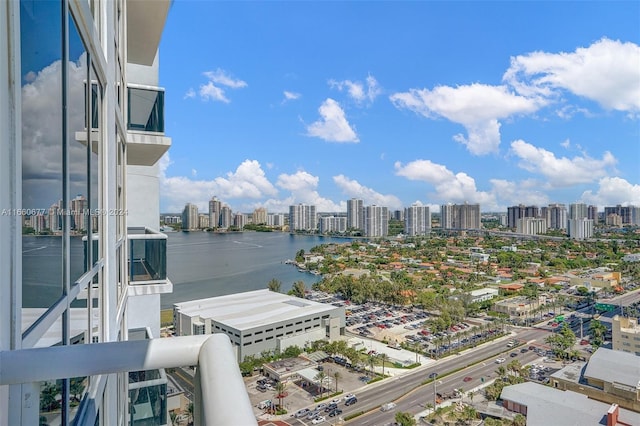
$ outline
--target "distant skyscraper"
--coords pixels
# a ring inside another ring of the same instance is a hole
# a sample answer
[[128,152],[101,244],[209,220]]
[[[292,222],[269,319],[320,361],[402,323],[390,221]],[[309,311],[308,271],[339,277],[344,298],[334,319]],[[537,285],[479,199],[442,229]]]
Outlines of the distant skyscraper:
[[526,206],[521,204],[517,206],[507,207],[507,213],[508,221],[507,226],[511,228],[517,228],[517,220],[526,217],[530,217],[535,218],[540,217],[539,207],[535,206]]
[[623,225],[640,225],[640,208],[632,205],[628,206],[617,205],[614,207],[604,207],[604,213],[605,217],[609,217],[611,214],[615,214],[621,217]]
[[187,203],[184,208],[182,214],[182,229],[189,230],[193,229],[197,229],[199,225],[199,219],[198,208],[195,204]]
[[318,225],[317,222],[316,205],[311,205],[300,204],[296,205],[289,206],[289,224],[290,232],[301,231],[311,231],[316,230]]
[[219,227],[222,229],[227,229],[233,226],[233,214],[231,208],[225,205],[221,207],[220,216],[220,223]]
[[334,216],[325,216],[320,218],[319,223],[319,229],[320,233],[329,233],[333,232],[342,233],[347,230],[347,218],[343,216],[338,217]]
[[406,208],[404,212],[404,225],[405,223],[404,231],[407,236],[421,236],[428,235],[431,230],[431,216],[429,206],[423,206],[413,205],[413,206]]
[[[246,226],[249,221],[247,215],[242,213],[238,213],[234,215],[234,225],[237,229],[242,230]],[[265,223],[266,225],[266,217],[264,222],[258,222],[261,223]],[[266,211],[265,210],[265,214],[266,216]]]
[[220,214],[222,206],[222,202],[220,201],[214,195],[209,202],[209,227],[216,228],[220,226]]
[[252,220],[254,224],[267,224],[267,219],[268,215],[266,209],[262,207],[255,209],[252,216]]
[[545,211],[543,216],[547,222],[547,228],[552,229],[560,230],[567,229],[567,212],[565,204],[551,204],[547,207],[542,209]]
[[579,219],[588,218],[588,212],[587,205],[583,203],[573,203],[569,205],[569,212],[568,219]]
[[597,206],[593,205],[589,205],[587,209],[588,213],[587,218],[593,220],[595,225],[596,224],[597,224],[599,219],[598,214],[598,210]]
[[285,225],[285,215],[281,213],[271,214],[273,213],[268,213],[267,220],[267,225],[270,226],[277,227],[281,227]]
[[569,219],[568,224],[568,230],[569,238],[579,240],[587,239],[592,238],[593,234],[593,220],[585,218],[581,218],[579,219]]
[[547,231],[547,223],[546,219],[542,218],[525,217],[517,220],[517,224],[516,233],[527,235],[534,235],[545,234]]
[[363,201],[362,199],[354,199],[347,200],[347,228],[352,229],[363,230],[363,222],[364,218]]
[[373,205],[364,207],[364,228],[365,236],[370,237],[384,237],[388,235],[388,227],[389,217],[388,208]]
[[443,229],[456,229],[460,230],[471,229],[481,229],[481,225],[480,204],[466,204],[449,204],[441,206],[441,225]]

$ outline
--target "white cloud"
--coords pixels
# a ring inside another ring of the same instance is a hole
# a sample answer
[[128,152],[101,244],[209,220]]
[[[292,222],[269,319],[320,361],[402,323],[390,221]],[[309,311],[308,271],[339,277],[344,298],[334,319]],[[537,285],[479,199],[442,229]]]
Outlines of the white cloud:
[[333,177],[333,179],[337,186],[341,188],[344,193],[350,198],[362,198],[365,204],[383,206],[393,209],[400,209],[404,206],[401,200],[394,195],[388,194],[382,194],[362,185],[357,181],[349,178],[341,174]]
[[[239,79],[235,79],[230,76],[222,69],[218,68],[217,70],[204,72],[203,75],[207,77],[209,81],[205,84],[201,85],[199,89],[199,95],[204,100],[209,100],[218,101],[226,103],[230,102],[225,93],[225,88],[237,89],[247,87],[247,83],[244,81]],[[188,95],[191,92],[187,92]]]
[[593,159],[585,154],[573,158],[557,157],[551,152],[542,148],[538,148],[522,140],[517,140],[511,143],[511,151],[520,158],[519,167],[533,173],[539,174],[549,179],[549,185],[553,187],[560,187],[593,182],[608,175],[608,169],[614,168],[617,162],[614,156],[608,151],[604,153],[602,159]]
[[416,160],[404,165],[399,162],[395,162],[396,175],[405,177],[410,180],[423,181],[432,185],[435,189],[434,197],[441,202],[449,202],[460,203],[464,202],[479,203],[483,209],[496,205],[495,195],[491,193],[477,190],[475,179],[463,172],[455,174],[443,165],[434,163],[429,160]]
[[344,111],[336,101],[328,97],[319,108],[321,118],[307,127],[307,136],[318,137],[324,140],[332,142],[359,142],[359,138],[346,119]]
[[291,192],[291,196],[282,201],[270,200],[266,203],[273,208],[277,206],[284,211],[288,211],[288,206],[295,204],[302,203],[316,206],[316,211],[323,212],[344,211],[345,207],[344,203],[337,204],[330,200],[320,195],[317,190],[319,182],[319,178],[305,171],[301,170],[293,174],[283,174],[279,175],[276,185],[283,189]]
[[346,90],[349,95],[356,103],[361,104],[366,101],[372,103],[378,95],[382,93],[381,89],[377,81],[373,76],[368,75],[365,83],[358,81],[345,80],[339,81],[331,79],[328,83],[331,88],[334,88],[340,91]]
[[540,98],[528,98],[512,93],[504,86],[494,86],[475,83],[456,87],[442,86],[436,87],[432,90],[424,89],[411,89],[407,92],[397,93],[390,96],[391,102],[398,108],[405,108],[431,119],[442,117],[462,125],[466,128],[468,136],[459,134],[454,137],[456,141],[463,143],[473,155],[482,155],[497,152],[500,144],[500,124],[498,120],[521,114],[528,114],[536,111],[546,103]]
[[302,94],[298,93],[289,91],[284,91],[283,94],[284,94],[284,98],[283,102],[289,101],[292,100],[296,100],[300,98]]
[[183,99],[187,99],[194,98],[196,95],[195,91],[193,88],[189,88],[187,92],[185,94],[183,98]]
[[633,184],[622,178],[616,177],[606,177],[599,180],[599,187],[596,193],[590,190],[586,191],[582,194],[581,200],[586,203],[596,205],[602,208],[605,206],[610,206],[619,204],[624,205],[631,205],[640,206],[640,184]]
[[560,89],[565,90],[582,97],[596,101],[605,108],[634,113],[640,113],[640,46],[634,43],[617,41],[604,38],[586,47],[577,48],[573,53],[556,53],[536,52],[512,57],[510,67],[503,76],[503,80],[512,86],[521,94],[526,96],[535,95],[551,96]]
[[197,179],[181,176],[167,177],[167,170],[171,163],[168,152],[160,161],[160,191],[166,211],[180,212],[188,201],[197,204],[200,208],[207,209],[208,200],[214,195],[228,202],[245,199],[258,199],[277,195],[277,190],[266,177],[259,162],[255,160],[245,160],[238,166],[234,172],[229,172],[224,176],[209,180]]

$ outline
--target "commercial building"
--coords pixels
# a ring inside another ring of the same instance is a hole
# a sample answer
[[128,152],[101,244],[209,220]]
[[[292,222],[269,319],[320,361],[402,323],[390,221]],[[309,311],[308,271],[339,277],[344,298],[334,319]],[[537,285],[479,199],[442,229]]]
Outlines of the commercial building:
[[523,296],[518,296],[496,302],[493,306],[493,310],[497,312],[506,314],[510,316],[510,318],[519,321],[525,320],[528,318],[532,318],[534,313],[538,308],[546,303],[546,296],[539,296],[535,299],[530,299]]
[[587,272],[578,276],[570,277],[570,285],[579,287],[581,286],[585,287],[589,290],[604,289],[614,289],[620,285],[621,273],[612,271],[603,270],[599,270],[594,272]]
[[609,426],[626,425],[630,426],[640,424],[640,414],[620,407],[618,404],[599,402],[579,393],[568,390],[564,391],[556,389],[533,382],[527,382],[504,387],[501,394],[503,405],[506,409],[526,416],[526,425],[605,425]]
[[[47,215],[55,233],[43,248],[43,239],[22,235],[22,216],[0,214],[0,425],[33,425],[42,424],[115,425],[168,424],[165,367],[199,365],[194,415],[198,424],[256,424],[239,371],[229,367],[235,359],[229,340],[218,336],[159,339],[160,295],[173,290],[166,269],[166,236],[158,232],[159,202],[159,160],[172,144],[164,130],[164,89],[158,86],[158,45],[172,1],[111,0],[107,1],[54,0],[50,1],[5,1],[0,6],[0,205],[2,211],[49,210]],[[215,399],[211,396],[216,386],[225,388]]]
[[550,385],[557,389],[574,391],[585,395],[592,399],[611,404],[615,403],[624,408],[635,411],[640,412],[640,361],[640,357],[634,354],[605,348],[598,348],[587,363],[583,362],[577,362],[564,368],[553,374],[550,378]]
[[640,356],[640,326],[637,318],[623,317],[615,315],[612,320],[612,348],[615,350],[627,352]]
[[475,303],[486,301],[498,296],[499,294],[499,289],[486,287],[481,289],[473,290],[469,293],[471,297],[472,302]]
[[239,362],[249,355],[258,355],[264,351],[281,351],[290,346],[304,347],[310,342],[323,339],[334,340],[344,333],[345,321],[345,312],[344,308],[286,295],[265,289],[211,298],[178,303],[174,305],[174,324],[177,335],[199,335],[217,333],[224,333],[228,335],[237,352]]

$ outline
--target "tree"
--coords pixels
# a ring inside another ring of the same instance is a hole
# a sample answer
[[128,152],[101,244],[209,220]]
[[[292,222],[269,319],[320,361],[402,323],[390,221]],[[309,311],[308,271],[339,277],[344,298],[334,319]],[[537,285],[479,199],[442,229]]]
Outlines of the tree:
[[379,356],[382,362],[382,374],[384,377],[385,361],[389,360],[388,359],[388,355],[385,353],[381,353]]
[[306,287],[304,281],[299,280],[299,281],[294,282],[294,283],[291,290],[290,290],[289,294],[300,298],[305,298],[306,292]]
[[523,415],[519,413],[517,413],[512,422],[512,425],[515,426],[526,426],[526,417]]
[[287,384],[281,381],[279,381],[275,384],[274,388],[276,393],[276,397],[278,398],[279,404],[280,409],[283,409],[283,400],[286,396],[285,391],[286,385]]
[[188,416],[188,422],[191,426],[193,424],[194,418],[194,403],[192,402],[190,402],[187,408]]
[[338,383],[339,379],[342,377],[341,373],[338,371],[333,372],[333,374],[335,382],[335,391],[337,394],[339,390]]
[[270,291],[276,292],[280,292],[281,290],[282,283],[278,280],[274,278],[269,281],[267,286]]
[[592,338],[591,343],[597,349],[604,341],[604,339],[607,329],[599,320],[592,320],[590,323],[590,327],[589,331]]
[[403,426],[414,426],[417,424],[414,418],[410,413],[404,412],[397,412],[395,415],[395,422],[400,425]]
[[314,376],[314,380],[316,380],[319,384],[321,397],[323,396],[324,392],[324,380],[326,379],[327,375],[325,372],[321,371]]
[[477,416],[477,412],[475,408],[473,406],[469,405],[465,405],[462,412],[462,416],[465,421],[466,424],[470,424],[472,420],[476,418]]

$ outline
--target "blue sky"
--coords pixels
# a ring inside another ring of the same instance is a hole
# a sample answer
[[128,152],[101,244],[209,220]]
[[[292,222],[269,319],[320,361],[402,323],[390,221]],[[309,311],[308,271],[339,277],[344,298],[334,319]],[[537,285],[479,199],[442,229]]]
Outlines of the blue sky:
[[640,2],[392,2],[388,1],[308,2],[232,2],[175,0],[170,10],[160,49],[160,83],[166,90],[166,133],[174,142],[161,164],[161,212],[180,212],[187,201],[204,208],[213,194],[237,211],[248,212],[263,206],[270,212],[285,212],[292,203],[316,204],[319,211],[346,211],[346,200],[355,197],[396,210],[417,203],[434,206],[446,203],[480,203],[482,211],[501,211],[512,205],[584,202],[597,205],[640,204]]

